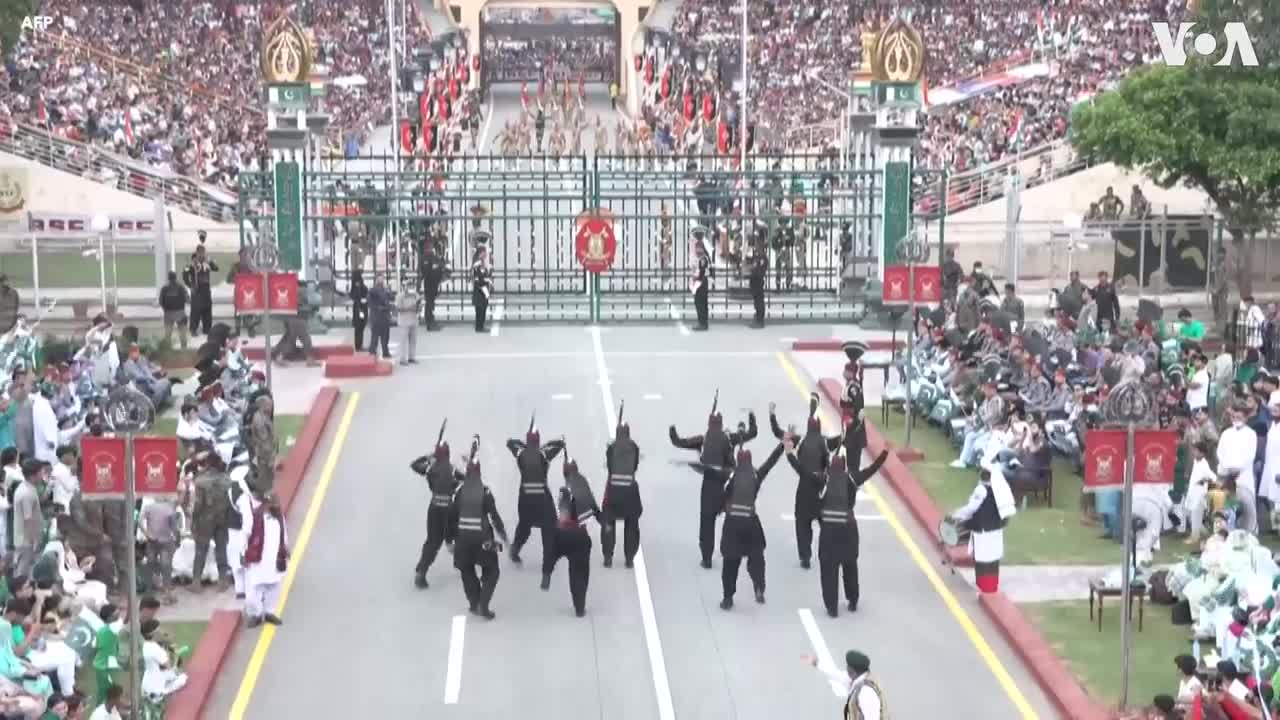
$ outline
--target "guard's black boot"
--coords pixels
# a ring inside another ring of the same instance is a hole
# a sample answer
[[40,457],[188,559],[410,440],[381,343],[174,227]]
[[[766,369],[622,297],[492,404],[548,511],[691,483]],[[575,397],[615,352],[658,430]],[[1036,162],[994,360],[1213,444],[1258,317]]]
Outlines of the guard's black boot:
[[834,618],[838,617],[838,609],[834,607],[827,607],[827,613],[829,617]]
[[585,609],[581,608],[575,608],[575,615],[580,618],[585,617]]
[[414,580],[414,584],[417,589],[427,589],[429,586],[425,573],[416,573]]
[[634,568],[634,558],[627,558],[625,561],[625,566],[628,570]]
[[765,596],[764,589],[755,589],[755,601],[759,604],[765,604]]
[[513,546],[510,551],[510,559],[513,563],[518,564],[522,564],[522,560],[519,555],[519,550]]
[[611,568],[613,563],[611,556],[605,556],[603,559],[603,566],[606,568]]
[[811,568],[811,562],[809,558],[800,558],[800,564],[801,568],[806,569],[806,570]]
[[733,605],[733,600],[730,598],[724,598],[720,604],[720,609],[727,611],[732,609]]
[[848,610],[851,612],[856,612],[859,604],[855,601],[850,601],[847,606]]
[[541,590],[545,591],[549,590],[551,582],[551,574],[543,572],[540,587]]
[[712,562],[709,558],[704,558],[701,562],[701,567],[705,569],[712,569]]
[[469,608],[469,612],[473,615],[480,615],[479,605],[476,603],[471,603]]
[[492,620],[496,618],[496,613],[495,613],[487,607],[482,607],[480,610],[479,615],[487,620]]

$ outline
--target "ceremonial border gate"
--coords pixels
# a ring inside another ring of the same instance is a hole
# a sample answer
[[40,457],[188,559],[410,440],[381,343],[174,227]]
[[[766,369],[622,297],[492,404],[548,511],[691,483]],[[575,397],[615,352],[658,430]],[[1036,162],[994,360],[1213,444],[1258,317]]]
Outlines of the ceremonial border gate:
[[[438,320],[470,319],[472,239],[477,228],[492,237],[493,303],[503,321],[665,321],[693,315],[688,282],[693,264],[692,240],[704,224],[737,226],[745,198],[748,225],[770,238],[766,297],[769,319],[847,321],[855,317],[864,302],[878,303],[881,172],[838,169],[835,156],[763,156],[751,158],[748,173],[732,170],[725,158],[666,158],[599,156],[561,158],[477,156],[455,158],[449,171],[398,170],[394,157],[324,158],[302,172],[303,234],[311,264],[309,276],[333,288],[333,314],[346,318],[344,295],[354,268],[361,268],[368,284],[374,276],[413,282],[424,237],[441,238],[452,270],[436,304]],[[749,249],[731,233],[713,233],[705,237],[715,268],[710,307],[714,319],[746,320],[752,316],[747,277]],[[574,255],[575,222],[582,211],[597,207],[612,212],[618,247],[614,265],[597,280],[581,269]],[[273,190],[270,173],[242,173],[239,197],[242,224],[270,238]],[[945,221],[940,215],[915,215],[914,224],[942,242]],[[796,226],[797,241],[789,250],[777,241],[781,229]],[[912,191],[933,184],[917,174]]]

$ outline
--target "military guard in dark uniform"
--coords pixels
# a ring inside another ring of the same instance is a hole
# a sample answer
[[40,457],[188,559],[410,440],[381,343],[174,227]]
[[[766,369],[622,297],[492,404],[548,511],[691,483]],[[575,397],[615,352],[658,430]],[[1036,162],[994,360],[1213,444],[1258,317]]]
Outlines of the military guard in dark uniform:
[[755,315],[750,327],[758,329],[763,328],[766,309],[764,296],[766,283],[766,275],[768,271],[768,259],[767,250],[763,244],[755,244],[749,270],[749,286],[754,308]]
[[600,511],[588,482],[581,474],[575,461],[566,457],[563,468],[566,485],[560,491],[554,555],[551,564],[552,570],[560,557],[568,558],[569,586],[575,614],[579,617],[585,616],[585,604],[590,572],[590,558],[592,542],[586,526],[591,519],[601,522],[599,515]]
[[863,343],[854,341],[844,343],[842,347],[849,360],[844,369],[845,388],[840,401],[840,405],[844,430],[844,445],[849,457],[859,458],[866,446],[866,429],[863,420],[863,412],[865,404],[862,381],[863,373],[860,360],[868,347]]
[[431,332],[439,331],[440,327],[435,319],[434,311],[441,285],[446,279],[449,274],[449,268],[439,246],[429,238],[424,246],[423,267],[423,292],[427,329]]
[[[794,500],[795,535],[801,568],[807,569],[811,566],[813,523],[819,519],[820,510],[819,501],[823,477],[830,454],[840,447],[842,440],[840,435],[827,438],[822,435],[817,412],[820,402],[819,396],[815,393],[810,396],[809,414],[805,434],[799,441],[797,452],[799,461],[805,472],[800,472]],[[772,402],[769,408],[771,430],[777,439],[783,440],[789,435],[794,435],[794,431],[786,432],[779,426],[776,416],[776,407]]]
[[495,500],[490,490],[481,480],[480,467],[476,457],[479,439],[474,441],[464,480],[455,495],[451,513],[451,537],[454,541],[454,564],[459,571],[471,613],[492,620],[495,616],[490,605],[500,574],[498,556],[507,538],[504,524],[497,510]]
[[760,486],[781,457],[785,444],[780,443],[758,469],[753,467],[750,450],[743,449],[738,452],[730,480],[724,491],[723,501],[726,517],[722,528],[721,551],[724,562],[722,570],[723,599],[719,607],[724,610],[732,609],[741,560],[746,557],[748,573],[752,581],[756,603],[765,603],[765,537],[755,506]]
[[695,246],[696,261],[693,275],[690,282],[690,289],[693,296],[697,320],[697,324],[693,329],[697,331],[706,331],[709,327],[709,293],[711,272],[710,255],[705,243],[701,238],[695,238],[694,242]]
[[616,543],[616,528],[618,519],[623,521],[623,549],[626,568],[632,568],[640,540],[639,520],[643,510],[642,502],[637,483],[636,476],[640,454],[638,447],[631,437],[629,425],[621,421],[621,410],[614,440],[606,447],[606,463],[608,478],[604,495],[601,539],[604,567],[611,567]]
[[427,518],[427,537],[423,544],[418,562],[415,568],[415,586],[421,589],[428,588],[426,574],[434,561],[445,539],[450,509],[453,497],[464,476],[451,465],[449,444],[440,439],[431,455],[420,456],[411,463],[411,470],[427,479],[431,495]]
[[484,332],[487,312],[492,286],[492,271],[487,264],[487,248],[480,247],[476,249],[471,270],[473,287],[472,294],[472,299],[475,315],[475,332]]
[[[822,595],[829,617],[838,617],[838,591],[837,582],[841,571],[848,609],[852,612],[856,611],[859,600],[858,558],[860,545],[858,525],[854,511],[857,490],[876,474],[889,455],[885,450],[867,468],[859,470],[857,456],[849,456],[841,448],[821,474],[814,474],[805,467],[803,458],[796,458],[797,453],[788,453],[788,460],[805,482],[822,488],[819,503],[821,510],[820,531],[818,548]],[[848,458],[854,458],[850,467]]]
[[675,447],[699,451],[699,460],[691,465],[702,472],[700,511],[699,542],[703,568],[712,568],[712,557],[715,547],[715,525],[716,517],[723,507],[723,491],[734,461],[733,448],[754,439],[759,431],[754,413],[749,413],[747,429],[726,435],[723,428],[723,418],[713,405],[706,434],[685,438],[678,434],[674,425],[669,428],[669,439]]
[[554,537],[555,525],[555,506],[547,482],[548,465],[564,448],[563,440],[553,440],[543,445],[540,440],[540,433],[532,423],[524,441],[513,439],[507,440],[507,448],[515,458],[521,477],[521,482],[517,505],[518,521],[510,552],[512,561],[518,564],[522,562],[519,553],[529,538],[533,527],[540,529],[543,547],[542,578],[542,590],[548,590],[550,585],[550,573],[555,561]]

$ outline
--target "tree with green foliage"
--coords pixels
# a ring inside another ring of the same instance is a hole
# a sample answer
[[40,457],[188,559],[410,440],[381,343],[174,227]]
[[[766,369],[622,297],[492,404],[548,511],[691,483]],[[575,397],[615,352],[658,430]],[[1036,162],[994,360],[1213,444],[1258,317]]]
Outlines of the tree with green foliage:
[[24,19],[36,14],[37,0],[0,0],[0,48],[5,59],[9,57],[22,32],[21,26]]
[[[1244,68],[1239,53],[1231,66],[1214,65],[1224,54],[1204,58],[1189,48],[1184,66],[1151,65],[1132,73],[1114,89],[1077,108],[1071,119],[1071,143],[1085,157],[1143,173],[1165,189],[1179,184],[1205,192],[1229,230],[1231,244],[1216,254],[1222,264],[1215,268],[1214,313],[1221,324],[1228,311],[1229,283],[1242,295],[1252,294],[1252,251],[1259,232],[1276,231],[1280,202],[1280,30],[1280,4],[1272,0],[1201,0],[1188,20],[1197,22],[1187,40],[1206,30],[1217,38],[1219,51],[1227,49],[1224,30],[1226,22],[1245,22],[1260,66]],[[1177,38],[1177,26],[1170,28]]]

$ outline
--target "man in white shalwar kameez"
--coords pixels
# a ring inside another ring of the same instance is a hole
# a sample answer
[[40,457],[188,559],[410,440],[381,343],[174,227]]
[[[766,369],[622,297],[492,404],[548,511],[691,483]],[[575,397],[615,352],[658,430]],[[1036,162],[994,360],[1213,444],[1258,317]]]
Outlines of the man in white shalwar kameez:
[[245,568],[243,560],[252,526],[254,513],[257,507],[247,483],[249,465],[240,465],[230,471],[233,487],[228,490],[241,522],[240,528],[230,528],[228,534],[227,555],[232,574],[237,599],[244,599],[246,595],[245,578]]
[[1255,489],[1256,485],[1253,464],[1257,454],[1258,438],[1257,434],[1245,424],[1244,412],[1237,408],[1233,408],[1230,413],[1232,426],[1223,430],[1219,438],[1217,449],[1218,475],[1222,476],[1235,475],[1238,497],[1242,503],[1251,502],[1255,505],[1247,508],[1247,512],[1243,513],[1247,526],[1236,526],[1253,534],[1257,533]]
[[289,554],[287,543],[287,535],[278,499],[273,493],[267,493],[254,513],[245,554],[245,574],[246,594],[245,603],[249,627],[255,627],[264,622],[275,625],[283,624],[281,619],[275,614],[282,582],[286,573]]
[[[1277,475],[1280,475],[1280,430],[1276,430],[1280,425],[1280,391],[1271,393],[1268,404],[1272,421],[1267,433],[1265,446],[1264,463],[1258,485],[1258,500],[1270,517],[1274,517],[1277,508],[1280,508],[1280,485],[1277,481]],[[1268,526],[1275,528],[1277,523],[1272,519]]]
[[985,593],[998,592],[999,563],[1003,556],[1003,529],[1009,518],[1016,514],[1016,503],[1004,473],[1004,465],[1012,456],[1012,451],[1002,451],[995,459],[980,470],[979,482],[965,505],[951,514],[951,519],[970,530],[970,550],[974,561],[976,582],[979,590]]
[[36,459],[52,464],[58,461],[56,451],[60,444],[59,430],[56,415],[48,398],[45,393],[45,389],[42,384],[36,393],[32,394],[32,412],[33,424],[34,452]]

